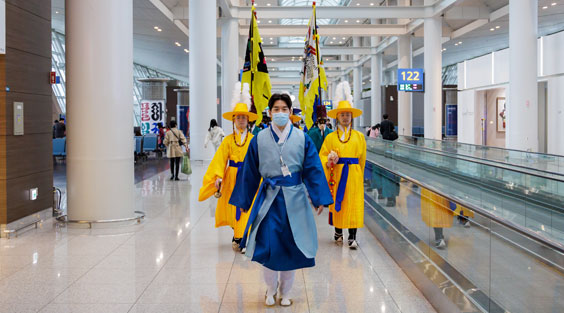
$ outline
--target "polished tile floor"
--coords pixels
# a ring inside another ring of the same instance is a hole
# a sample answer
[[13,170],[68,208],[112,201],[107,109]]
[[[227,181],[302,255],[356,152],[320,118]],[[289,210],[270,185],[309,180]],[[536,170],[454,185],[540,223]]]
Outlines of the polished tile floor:
[[197,197],[205,167],[201,164],[194,164],[192,177],[183,176],[181,182],[171,182],[166,171],[136,183],[136,208],[147,212],[147,219],[140,225],[95,227],[90,229],[60,225],[50,220],[44,222],[38,230],[29,231],[14,239],[0,239],[0,313],[11,312],[86,312],[133,312],[366,312],[436,312],[371,234],[365,228],[359,231],[360,250],[353,251],[336,245],[331,241],[332,230],[327,224],[326,212],[318,218],[319,244],[316,267],[298,271],[293,291],[294,305],[289,308],[267,308],[263,305],[265,290],[260,267],[231,250],[231,229],[214,229],[214,199],[199,203]]

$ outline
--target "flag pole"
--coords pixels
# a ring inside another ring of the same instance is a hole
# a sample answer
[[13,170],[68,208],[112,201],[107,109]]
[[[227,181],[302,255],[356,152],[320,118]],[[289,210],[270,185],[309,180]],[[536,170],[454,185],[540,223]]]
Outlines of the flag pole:
[[254,102],[253,83],[254,78],[253,63],[253,49],[254,33],[253,35],[254,27],[254,18],[256,17],[255,10],[255,0],[252,0],[251,20],[250,35],[251,44],[250,49],[250,67],[251,74],[250,85],[250,90],[252,106],[255,106],[255,110],[256,110],[256,106]]
[[[316,3],[314,0],[313,4],[314,14],[314,28],[315,32],[316,48],[316,53],[318,69],[318,87],[319,99],[320,107],[322,104],[321,81],[320,70],[320,61],[319,44],[319,40],[317,28],[316,17]],[[315,107],[314,110],[315,112]]]

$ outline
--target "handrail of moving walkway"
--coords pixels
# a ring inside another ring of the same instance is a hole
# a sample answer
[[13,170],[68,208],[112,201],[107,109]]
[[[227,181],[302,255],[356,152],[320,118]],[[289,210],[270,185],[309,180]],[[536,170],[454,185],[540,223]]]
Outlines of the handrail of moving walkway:
[[[547,238],[540,236],[534,232],[499,217],[475,205],[457,197],[453,197],[445,194],[436,188],[413,178],[389,169],[381,165],[376,163],[379,167],[392,174],[402,178],[439,195],[452,202],[461,204],[463,206],[512,230],[543,245],[547,246],[559,253],[564,255],[564,246]],[[398,143],[393,143],[396,144],[405,145]],[[390,143],[392,141],[385,141]]]
[[[536,155],[543,156],[547,156],[556,157],[564,159],[563,155],[551,154],[547,153],[533,152],[515,149],[508,148],[504,148],[488,146],[474,144],[466,143],[455,142],[455,143],[463,145],[467,145],[481,148],[486,147],[493,150],[510,151],[523,153]],[[399,137],[411,138],[419,140],[420,139],[438,142],[444,142],[444,140],[433,139],[420,137],[402,135]]]
[[[564,177],[564,173],[554,172],[549,171],[526,166],[518,164],[516,164],[495,160],[485,158],[481,158],[476,156],[460,154],[460,153],[446,151],[435,149],[429,147],[406,143],[401,143],[411,145],[420,149],[425,149],[425,151],[438,151],[449,157],[458,156],[457,159],[467,158],[472,159],[478,160],[482,160],[496,164],[487,164],[489,165],[511,170],[515,169],[494,165],[497,164],[505,164],[512,167],[520,168],[532,171],[544,173],[551,175]],[[534,176],[550,179],[557,179],[549,176],[538,175]],[[534,173],[530,172],[524,172],[530,175],[534,175]],[[470,160],[466,160],[470,162],[475,162]]]
[[[544,173],[551,175],[563,176],[564,178],[564,173],[550,171],[518,164],[493,159],[483,158],[478,156],[470,155],[465,155],[457,152],[453,152],[431,148],[426,146],[421,146],[414,144],[410,144],[412,145],[431,150],[438,151],[452,155],[457,155],[469,158],[481,160],[485,160],[489,162],[501,164],[506,164],[515,167],[527,169],[533,171]],[[535,154],[541,156],[545,155],[547,156],[561,158],[564,160],[563,156],[533,152],[524,151],[520,150],[506,149],[495,147],[487,147],[488,149],[492,149],[518,152],[528,154]],[[401,135],[400,137],[416,140],[428,140],[443,143],[444,141],[440,140],[415,137],[411,136],[407,136]],[[470,145],[476,147],[485,147],[483,146],[463,143],[463,145]],[[455,144],[461,144],[456,142]]]
[[[515,172],[526,175],[529,175],[549,180],[552,180],[560,182],[564,182],[564,179],[549,177],[542,175],[521,170],[495,164],[489,164],[481,161],[467,160],[462,158],[457,154],[446,155],[446,153],[442,152],[438,152],[437,150],[419,147],[414,145],[381,139],[385,144],[390,144],[399,145],[406,148],[411,149],[422,151],[428,153],[442,156],[456,159],[478,164],[486,166],[494,167],[506,170]],[[372,141],[377,139],[371,138]],[[482,160],[481,158],[477,160]]]

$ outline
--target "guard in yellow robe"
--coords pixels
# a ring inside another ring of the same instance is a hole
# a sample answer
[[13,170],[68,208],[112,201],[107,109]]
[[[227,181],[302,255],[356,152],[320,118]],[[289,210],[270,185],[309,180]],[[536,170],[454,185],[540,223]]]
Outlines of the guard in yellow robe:
[[334,200],[334,204],[330,206],[329,215],[329,224],[335,227],[334,239],[338,243],[343,242],[343,228],[348,228],[348,247],[355,250],[358,246],[356,238],[357,228],[364,227],[364,186],[363,182],[366,157],[366,142],[363,134],[353,129],[353,119],[361,115],[363,111],[352,107],[352,97],[348,82],[342,82],[337,86],[334,102],[338,103],[337,108],[328,112],[328,116],[337,120],[336,130],[327,136],[320,150],[320,157]]
[[215,227],[228,226],[232,227],[234,230],[232,245],[235,250],[239,250],[239,245],[244,233],[250,212],[243,212],[241,209],[229,204],[229,200],[235,186],[237,173],[243,162],[253,135],[248,128],[249,122],[257,120],[257,115],[250,111],[250,103],[249,86],[245,83],[241,94],[241,84],[237,83],[234,94],[233,107],[233,111],[222,114],[225,119],[233,122],[233,133],[224,138],[209,166],[203,179],[203,184],[199,193],[199,201],[203,201],[214,195],[218,198],[217,208],[215,214]]

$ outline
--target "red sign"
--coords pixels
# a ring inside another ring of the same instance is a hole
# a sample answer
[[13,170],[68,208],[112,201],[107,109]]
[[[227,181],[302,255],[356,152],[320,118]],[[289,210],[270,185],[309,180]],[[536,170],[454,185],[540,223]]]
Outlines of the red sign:
[[50,72],[50,83],[52,84],[56,84],[56,72]]

